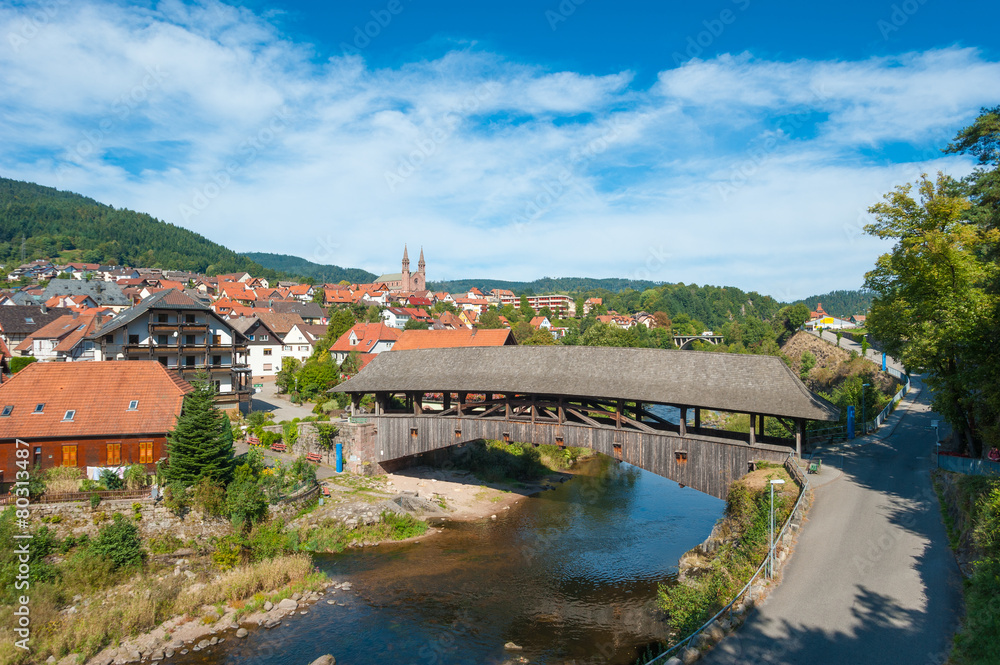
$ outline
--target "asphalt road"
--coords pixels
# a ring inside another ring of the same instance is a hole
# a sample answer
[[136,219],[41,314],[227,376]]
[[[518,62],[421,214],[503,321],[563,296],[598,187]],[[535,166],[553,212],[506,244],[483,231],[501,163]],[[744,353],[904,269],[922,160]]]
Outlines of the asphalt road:
[[911,665],[944,663],[959,619],[962,599],[960,577],[941,518],[937,499],[929,481],[936,435],[929,425],[934,416],[919,380],[913,381],[914,389],[881,432],[820,454],[824,465],[843,470],[838,478],[814,490],[815,501],[780,584],[768,600],[752,612],[744,626],[721,642],[702,662],[710,664],[761,663],[803,664],[896,663]]

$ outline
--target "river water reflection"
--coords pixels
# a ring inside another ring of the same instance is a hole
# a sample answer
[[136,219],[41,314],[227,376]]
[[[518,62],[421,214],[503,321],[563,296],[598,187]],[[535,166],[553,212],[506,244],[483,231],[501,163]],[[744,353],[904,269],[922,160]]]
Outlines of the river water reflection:
[[[345,605],[327,605],[325,599],[288,625],[269,631],[254,631],[244,640],[232,638],[207,652],[186,655],[173,662],[266,665],[305,665],[324,653],[333,653],[339,665],[394,664],[468,664],[503,663],[521,655],[531,663],[631,663],[648,644],[664,636],[664,625],[652,612],[658,583],[674,574],[679,556],[705,538],[724,509],[724,502],[636,468],[601,457],[581,463],[571,480],[498,513],[496,520],[443,524],[444,531],[415,543],[382,546],[316,557],[317,565],[339,581],[350,581],[354,588],[332,597]],[[504,644],[513,641],[524,651],[505,651]]]

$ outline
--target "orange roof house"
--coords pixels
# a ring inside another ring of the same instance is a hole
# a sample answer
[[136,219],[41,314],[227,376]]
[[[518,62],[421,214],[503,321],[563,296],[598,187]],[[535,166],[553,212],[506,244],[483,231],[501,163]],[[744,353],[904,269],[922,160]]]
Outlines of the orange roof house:
[[93,351],[92,342],[88,344],[85,338],[96,330],[105,320],[113,317],[115,313],[105,308],[84,309],[81,313],[62,316],[30,334],[14,349],[19,356],[33,356],[41,360],[71,361],[76,360],[93,360]]
[[31,465],[39,464],[43,469],[57,466],[96,467],[115,467],[131,464],[145,464],[150,470],[154,463],[165,456],[166,434],[174,428],[185,395],[192,391],[192,386],[156,361],[121,361],[117,362],[32,363],[0,386],[0,474],[4,483],[14,480],[17,438],[28,443]]
[[341,364],[351,352],[356,352],[362,355],[369,354],[376,355],[381,352],[391,350],[403,331],[385,325],[380,323],[359,323],[346,332],[331,346],[330,350],[336,362]]
[[484,346],[498,346],[517,345],[512,333],[509,329],[474,329],[462,328],[453,330],[404,330],[392,350],[398,350]]

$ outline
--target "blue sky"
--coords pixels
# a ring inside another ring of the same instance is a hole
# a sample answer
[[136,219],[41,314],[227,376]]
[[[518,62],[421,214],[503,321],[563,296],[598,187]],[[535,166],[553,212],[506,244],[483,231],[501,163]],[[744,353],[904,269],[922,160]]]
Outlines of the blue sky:
[[425,247],[431,280],[466,277],[614,276],[740,286],[788,300],[836,288],[856,288],[886,243],[862,235],[868,207],[894,186],[940,170],[963,176],[972,164],[939,149],[984,106],[1000,104],[1000,66],[995,29],[1000,10],[994,3],[889,2],[767,3],[757,0],[610,3],[599,0],[442,2],[423,0],[316,2],[49,2],[0,4],[0,174],[82,193],[119,207],[144,211],[239,250],[282,252],[377,272],[396,270],[403,243]]

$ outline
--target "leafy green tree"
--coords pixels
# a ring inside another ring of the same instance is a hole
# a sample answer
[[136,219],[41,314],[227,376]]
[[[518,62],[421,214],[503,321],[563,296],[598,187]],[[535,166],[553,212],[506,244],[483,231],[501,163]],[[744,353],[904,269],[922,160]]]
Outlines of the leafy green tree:
[[624,329],[599,322],[595,322],[582,336],[581,344],[585,346],[635,347],[639,346],[637,334],[633,329]]
[[297,390],[303,399],[310,399],[323,395],[338,383],[338,373],[329,353],[325,352],[314,359],[308,360],[297,375]]
[[258,479],[250,464],[243,464],[237,468],[232,482],[226,492],[226,505],[232,522],[248,533],[254,525],[264,520],[268,513],[267,500],[259,484]]
[[478,322],[477,327],[483,329],[499,329],[504,327],[500,319],[500,315],[495,307],[490,306],[487,311],[483,313]]
[[335,439],[339,431],[337,427],[328,423],[324,423],[316,422],[315,426],[317,433],[317,445],[326,453],[328,465],[330,463],[329,454],[334,445]]
[[534,330],[534,332],[520,343],[524,345],[556,345],[558,343],[550,332],[544,329]]
[[182,412],[173,431],[167,435],[168,462],[165,475],[168,482],[177,482],[186,487],[193,485],[203,476],[226,486],[232,478],[234,464],[233,441],[231,426],[228,417],[214,406],[214,387],[205,381],[194,381],[194,391],[185,397]]
[[360,355],[356,350],[352,350],[346,357],[340,366],[341,373],[353,376],[355,374],[360,371],[361,365],[361,360]]
[[430,326],[427,322],[414,319],[410,318],[404,325],[404,330],[428,330]]
[[535,311],[530,305],[528,301],[527,296],[523,295],[520,298],[520,303],[519,310],[522,316],[529,319],[535,316]]
[[287,393],[290,389],[294,389],[296,380],[296,375],[301,368],[301,364],[298,359],[291,357],[284,357],[282,361],[282,367],[277,374],[275,379],[275,383],[280,393]]
[[886,352],[900,360],[908,369],[928,372],[928,385],[932,388],[934,408],[949,420],[959,438],[976,457],[983,452],[975,436],[973,378],[967,371],[965,348],[977,343],[976,332],[988,326],[985,320],[996,307],[995,299],[982,287],[987,277],[987,268],[979,257],[1000,239],[997,229],[989,229],[967,222],[970,200],[956,193],[955,182],[940,173],[935,182],[923,175],[918,185],[918,200],[911,197],[912,185],[904,185],[885,195],[884,201],[869,208],[877,220],[864,228],[869,235],[897,241],[892,251],[879,257],[874,268],[866,274],[865,286],[876,294],[867,322],[871,335],[883,343]]
[[326,296],[324,288],[314,288],[312,297],[311,302],[321,305],[325,304],[326,300]]
[[526,321],[521,321],[514,324],[511,329],[515,339],[518,344],[522,344],[537,331]]

